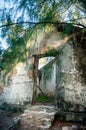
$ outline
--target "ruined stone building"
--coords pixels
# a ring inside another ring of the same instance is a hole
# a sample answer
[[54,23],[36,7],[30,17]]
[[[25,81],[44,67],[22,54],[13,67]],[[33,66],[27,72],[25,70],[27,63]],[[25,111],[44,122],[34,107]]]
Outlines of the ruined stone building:
[[[62,25],[58,27],[53,27],[49,29],[46,29],[44,33],[43,31],[39,31],[39,35],[38,35],[36,40],[37,44],[34,42],[34,36],[30,42],[29,40],[27,44],[31,43],[32,45],[30,49],[31,49],[32,53],[31,52],[32,57],[37,55],[39,59],[44,56],[54,56],[55,58],[55,63],[54,67],[55,75],[55,85],[54,83],[55,98],[57,105],[57,109],[59,110],[72,111],[78,110],[79,111],[84,111],[86,108],[86,60],[86,31],[82,28],[76,26],[72,27],[72,25],[69,30],[69,34],[63,32],[65,30],[67,25]],[[30,64],[28,61],[28,66],[24,64],[17,65],[13,71],[12,75],[9,76],[11,80],[11,81],[10,85],[5,86],[4,90],[5,96],[4,100],[9,103],[14,104],[22,104],[25,102],[31,102],[32,99],[34,82],[32,75],[33,70],[29,68]],[[33,60],[30,62],[33,63]],[[29,59],[27,60],[30,61]]]

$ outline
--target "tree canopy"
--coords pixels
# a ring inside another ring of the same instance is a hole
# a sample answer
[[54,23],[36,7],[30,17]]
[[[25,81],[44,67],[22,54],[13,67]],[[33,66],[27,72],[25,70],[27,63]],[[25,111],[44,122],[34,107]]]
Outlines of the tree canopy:
[[[27,40],[30,38],[34,31],[38,28],[42,28],[49,24],[49,26],[53,24],[59,25],[57,24],[62,23],[71,23],[69,24],[80,26],[86,29],[86,15],[85,17],[86,9],[86,0],[40,0],[16,0],[5,0],[3,1],[0,7],[0,29],[2,40],[5,39],[8,44],[9,48],[4,52],[1,61],[0,67],[2,68],[6,67],[6,65],[10,67],[9,62],[11,63],[11,66],[13,66],[18,62],[25,59],[26,51],[28,51],[26,47]],[[4,50],[0,48],[0,52],[2,52]],[[22,59],[21,57],[22,54]]]

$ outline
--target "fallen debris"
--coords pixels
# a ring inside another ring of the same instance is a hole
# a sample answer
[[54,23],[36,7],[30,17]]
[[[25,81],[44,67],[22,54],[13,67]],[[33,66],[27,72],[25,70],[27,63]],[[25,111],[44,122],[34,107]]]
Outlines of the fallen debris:
[[24,111],[24,115],[23,113],[20,117],[20,122],[15,129],[16,130],[27,130],[25,129],[30,130],[48,130],[51,125],[52,125],[52,120],[54,119],[55,111],[56,113],[55,108],[54,106],[46,106],[42,105],[38,106],[35,105],[31,107]]

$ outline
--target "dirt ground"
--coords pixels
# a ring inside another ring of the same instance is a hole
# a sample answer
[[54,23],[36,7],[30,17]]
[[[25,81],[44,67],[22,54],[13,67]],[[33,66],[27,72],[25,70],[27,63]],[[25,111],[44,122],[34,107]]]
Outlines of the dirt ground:
[[86,130],[86,124],[80,123],[75,123],[71,122],[73,123],[62,121],[60,120],[58,116],[55,119],[55,115],[56,111],[54,106],[50,104],[43,104],[39,105],[41,104],[37,104],[35,105],[30,107],[26,107],[28,108],[23,111],[25,112],[19,113],[20,112],[11,113],[4,111],[0,110],[0,130]]

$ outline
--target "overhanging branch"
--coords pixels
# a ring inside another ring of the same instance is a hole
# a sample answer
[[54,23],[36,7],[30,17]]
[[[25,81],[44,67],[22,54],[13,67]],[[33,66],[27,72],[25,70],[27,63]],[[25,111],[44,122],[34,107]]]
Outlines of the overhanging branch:
[[64,24],[62,25],[69,24],[79,26],[85,28],[86,28],[86,26],[85,26],[82,24],[77,24],[64,22],[55,22],[51,21],[53,22],[48,21],[38,22],[31,22],[25,21],[27,22],[19,22],[7,24],[1,25],[0,28],[6,27],[9,26],[17,25],[22,24],[26,24],[33,25],[46,24],[57,25],[61,25]]

